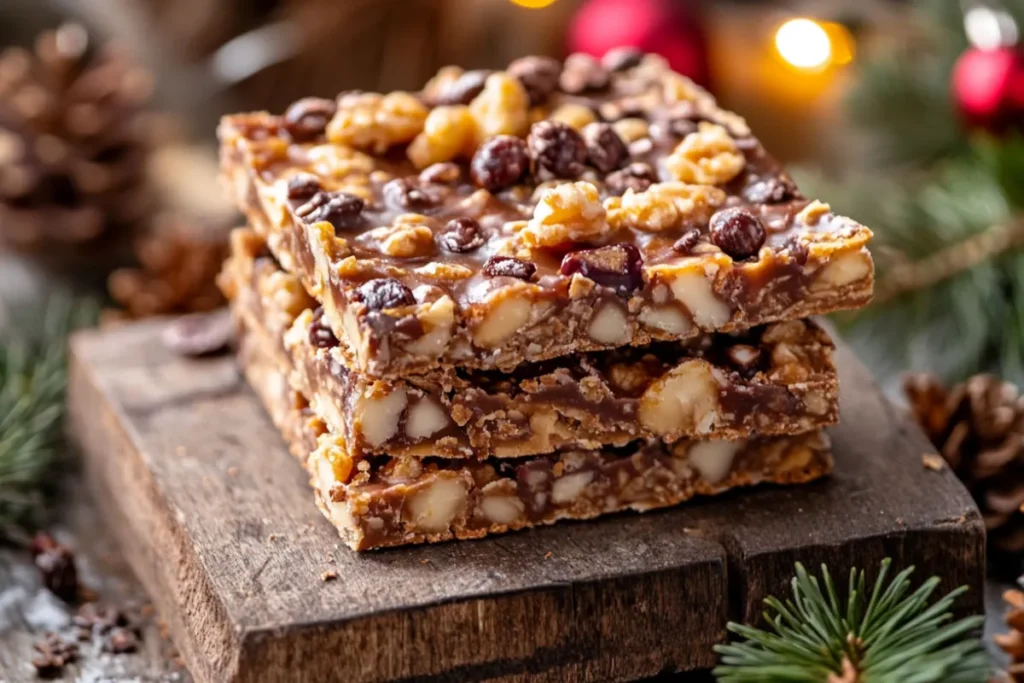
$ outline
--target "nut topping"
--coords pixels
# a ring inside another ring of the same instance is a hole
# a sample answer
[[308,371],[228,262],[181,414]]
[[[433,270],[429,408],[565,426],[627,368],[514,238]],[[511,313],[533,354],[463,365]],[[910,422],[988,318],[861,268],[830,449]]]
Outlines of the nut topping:
[[529,169],[530,159],[526,143],[520,138],[508,135],[500,135],[484,142],[473,156],[470,171],[473,182],[477,185],[493,192],[516,184]]
[[520,279],[525,281],[529,281],[536,271],[536,266],[532,263],[516,258],[496,255],[490,257],[484,265],[483,270],[485,274],[491,277],[498,277],[505,276]]
[[724,127],[706,122],[701,122],[697,131],[686,136],[665,160],[665,166],[676,179],[686,183],[713,185],[721,185],[730,181],[742,171],[746,163],[745,159]]
[[415,300],[410,290],[398,280],[391,278],[376,278],[363,283],[356,291],[357,299],[365,303],[370,310],[378,311],[397,308],[414,304]]
[[579,273],[602,286],[614,289],[619,296],[628,297],[643,286],[642,272],[643,260],[638,249],[633,244],[623,243],[592,249],[587,249],[571,252],[563,258],[560,271],[563,275],[569,276],[575,273]]
[[441,237],[441,245],[449,251],[456,253],[463,253],[475,250],[485,243],[485,238],[478,221],[468,217],[461,217],[450,220],[447,224],[445,231]]
[[603,173],[608,173],[620,167],[629,157],[629,151],[625,143],[610,124],[594,122],[585,126],[582,132],[586,145],[589,163]]
[[570,179],[578,177],[583,171],[587,155],[587,146],[580,134],[569,125],[556,121],[546,120],[537,123],[532,126],[527,142],[530,154],[538,169],[542,169],[554,177]]
[[734,260],[742,260],[756,255],[766,240],[766,231],[760,220],[750,212],[740,208],[733,208],[720,211],[711,216],[710,227],[712,241]]
[[326,99],[310,97],[301,99],[292,104],[286,111],[283,117],[285,128],[295,141],[304,142],[312,140],[322,135],[336,111],[336,106],[334,102]]

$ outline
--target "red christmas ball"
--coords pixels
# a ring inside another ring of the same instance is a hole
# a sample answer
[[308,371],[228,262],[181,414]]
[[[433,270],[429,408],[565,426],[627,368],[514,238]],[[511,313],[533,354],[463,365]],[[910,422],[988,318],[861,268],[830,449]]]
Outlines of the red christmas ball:
[[574,14],[568,30],[568,47],[571,52],[581,52],[600,57],[613,48],[623,46],[634,47],[663,56],[673,69],[707,87],[709,78],[707,35],[695,3],[691,0],[589,0]]
[[952,74],[951,85],[954,101],[969,124],[995,132],[1015,127],[1024,127],[1024,52],[1017,45],[986,50],[971,48],[964,52],[957,61]]

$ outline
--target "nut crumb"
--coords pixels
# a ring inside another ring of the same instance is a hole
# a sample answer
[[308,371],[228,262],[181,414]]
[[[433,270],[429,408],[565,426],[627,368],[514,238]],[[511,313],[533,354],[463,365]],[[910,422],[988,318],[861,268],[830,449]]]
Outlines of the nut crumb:
[[934,471],[939,471],[945,468],[945,461],[940,455],[932,453],[927,453],[922,455],[922,464],[927,468]]
[[272,533],[268,535],[268,541],[273,542],[279,539],[279,535],[275,533]]
[[549,551],[545,553],[544,558],[545,560],[550,559],[553,555],[554,554],[550,551]]
[[423,565],[431,564],[431,561],[428,559],[423,559],[419,562]]
[[334,570],[326,570],[321,574],[321,578],[324,583],[336,580],[338,579],[338,573]]

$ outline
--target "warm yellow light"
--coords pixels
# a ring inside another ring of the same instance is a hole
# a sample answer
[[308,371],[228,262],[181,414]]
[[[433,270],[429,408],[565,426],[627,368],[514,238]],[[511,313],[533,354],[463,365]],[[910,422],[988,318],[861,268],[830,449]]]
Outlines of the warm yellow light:
[[793,66],[804,69],[819,69],[830,63],[833,55],[832,44],[829,35],[821,25],[811,19],[800,18],[789,20],[779,27],[775,35],[775,45],[782,59]]
[[522,7],[534,9],[547,7],[555,2],[557,0],[511,0],[511,2]]

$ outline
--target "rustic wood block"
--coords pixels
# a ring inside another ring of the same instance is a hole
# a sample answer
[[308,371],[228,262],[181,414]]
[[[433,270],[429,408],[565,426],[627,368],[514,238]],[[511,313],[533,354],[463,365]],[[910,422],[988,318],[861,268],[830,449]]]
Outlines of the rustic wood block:
[[74,339],[70,387],[70,429],[85,454],[88,480],[136,572],[164,616],[195,678],[201,682],[446,680],[557,681],[628,680],[665,671],[703,669],[715,663],[711,645],[725,639],[727,617],[757,618],[764,595],[785,590],[794,561],[827,562],[838,572],[888,555],[973,588],[960,609],[977,612],[982,597],[983,526],[970,498],[949,471],[934,472],[921,466],[928,442],[886,404],[857,360],[842,350],[843,425],[833,431],[838,471],[830,480],[801,488],[746,491],[664,512],[618,515],[595,522],[566,524],[481,540],[357,554],[340,545],[333,528],[317,512],[302,468],[290,455],[229,357],[186,361],[165,350],[159,340],[160,321],[82,333]]

